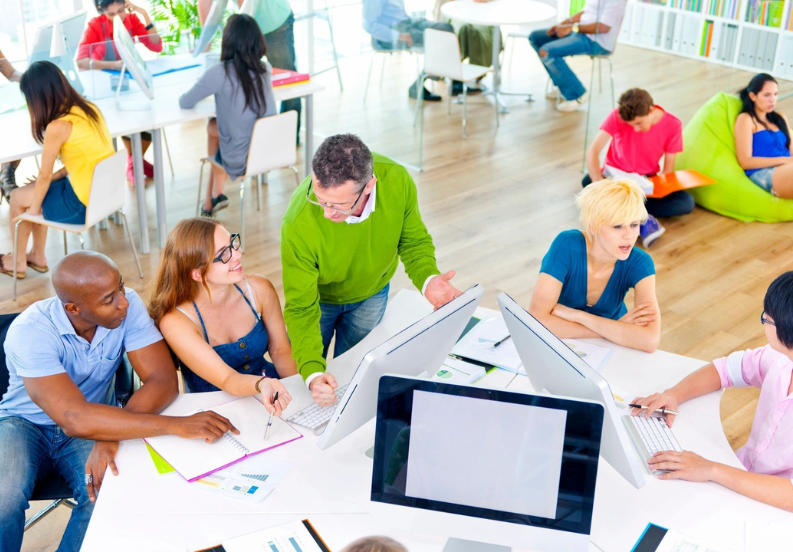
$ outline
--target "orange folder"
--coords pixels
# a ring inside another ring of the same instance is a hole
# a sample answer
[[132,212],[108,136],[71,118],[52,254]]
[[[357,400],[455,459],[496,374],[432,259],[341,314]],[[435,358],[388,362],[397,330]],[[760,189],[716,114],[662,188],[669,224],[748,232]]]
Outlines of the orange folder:
[[653,193],[646,196],[650,198],[662,198],[674,192],[707,185],[715,184],[717,181],[694,170],[683,170],[670,173],[660,174],[648,178],[653,182],[654,186]]

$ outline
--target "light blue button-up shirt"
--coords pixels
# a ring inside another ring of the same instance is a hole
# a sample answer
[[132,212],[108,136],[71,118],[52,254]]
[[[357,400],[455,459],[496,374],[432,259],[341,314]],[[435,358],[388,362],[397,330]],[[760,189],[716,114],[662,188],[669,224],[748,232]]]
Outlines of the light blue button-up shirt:
[[163,339],[149,316],[141,299],[134,290],[126,288],[126,296],[129,302],[127,316],[119,327],[112,330],[99,326],[91,343],[77,335],[66,313],[62,302],[56,297],[36,302],[16,318],[10,327],[4,345],[10,378],[8,390],[0,402],[0,417],[17,416],[39,425],[55,425],[54,421],[32,401],[26,390],[22,378],[35,378],[67,373],[89,402],[111,404],[114,396],[113,381],[124,351],[136,351]]
[[390,43],[396,43],[399,32],[392,29],[393,26],[402,21],[410,19],[405,10],[404,4],[404,0],[363,0],[363,22],[364,30],[377,40]]

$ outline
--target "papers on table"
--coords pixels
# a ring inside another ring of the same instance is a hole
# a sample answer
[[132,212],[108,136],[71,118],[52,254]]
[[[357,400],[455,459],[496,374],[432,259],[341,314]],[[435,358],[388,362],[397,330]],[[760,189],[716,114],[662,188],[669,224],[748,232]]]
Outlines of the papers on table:
[[613,179],[630,180],[636,182],[641,188],[645,195],[653,193],[654,187],[654,183],[645,176],[635,173],[629,173],[613,167],[606,165],[605,164],[603,174],[607,177]]
[[201,439],[185,439],[172,435],[157,436],[144,440],[188,481],[193,481],[231,465],[245,458],[301,438],[301,434],[280,418],[274,418],[268,440],[263,440],[269,414],[264,407],[255,397],[246,397],[215,406],[209,409],[227,418],[239,431],[238,436],[228,432],[221,438],[210,444]]
[[254,550],[266,550],[270,552],[330,552],[327,547],[308,520],[295,521],[224,541],[221,547],[205,549],[206,552],[217,550],[223,550],[227,552],[248,552]]
[[509,336],[509,332],[503,319],[499,318],[484,319],[474,326],[455,346],[452,350],[452,354],[463,359],[468,359],[477,361],[513,372],[519,372],[522,364],[511,338],[507,339],[495,347],[496,343]]
[[613,355],[615,350],[594,344],[573,339],[565,339],[562,341],[592,368],[597,372],[601,373],[603,368]]
[[292,465],[290,464],[270,458],[266,455],[258,455],[247,458],[243,461],[196,480],[192,484],[197,488],[232,498],[254,503],[259,503],[265,499],[285,477]]
[[447,358],[446,360],[431,379],[433,381],[456,384],[472,384],[486,375],[486,369],[482,366],[457,359],[451,358]]

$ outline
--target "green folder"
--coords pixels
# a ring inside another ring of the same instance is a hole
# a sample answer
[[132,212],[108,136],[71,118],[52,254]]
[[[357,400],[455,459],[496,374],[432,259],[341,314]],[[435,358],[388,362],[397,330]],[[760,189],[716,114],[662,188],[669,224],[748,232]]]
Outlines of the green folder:
[[171,473],[175,473],[175,469],[147,443],[146,442],[146,447],[157,470],[160,475],[163,475]]

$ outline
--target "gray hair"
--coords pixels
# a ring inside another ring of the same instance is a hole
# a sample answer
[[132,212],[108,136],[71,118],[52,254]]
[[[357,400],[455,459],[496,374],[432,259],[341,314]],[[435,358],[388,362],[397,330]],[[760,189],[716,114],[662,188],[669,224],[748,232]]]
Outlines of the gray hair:
[[373,158],[371,152],[359,137],[353,134],[338,134],[325,139],[314,155],[312,162],[312,169],[320,187],[325,188],[338,187],[351,180],[357,184],[357,191],[361,190],[373,176]]

